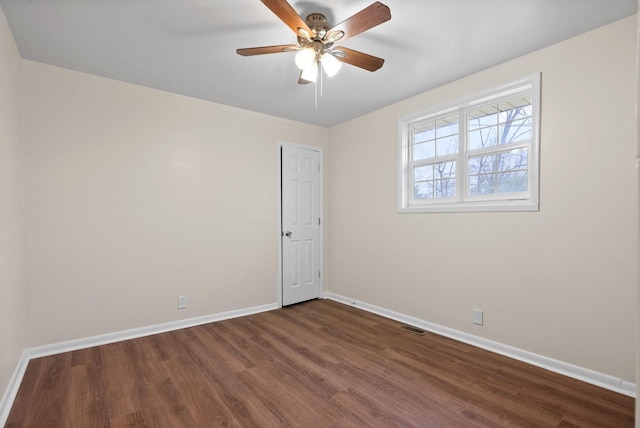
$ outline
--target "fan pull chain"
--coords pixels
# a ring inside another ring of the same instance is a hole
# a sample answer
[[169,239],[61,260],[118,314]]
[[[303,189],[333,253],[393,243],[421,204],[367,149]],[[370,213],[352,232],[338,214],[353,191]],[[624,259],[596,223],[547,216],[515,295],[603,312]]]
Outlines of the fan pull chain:
[[323,95],[323,69],[322,62],[320,62],[319,65],[320,83],[320,97],[324,96]]
[[315,84],[314,82],[315,88],[314,87],[315,102],[315,107],[317,110],[318,106],[318,85],[317,78]]
[[[322,97],[323,93],[323,72],[322,63],[318,61],[318,72],[319,78],[318,77],[314,83],[315,85],[314,91],[315,93],[315,107],[317,110],[318,106],[318,92],[320,97]],[[319,79],[319,83],[318,82]]]

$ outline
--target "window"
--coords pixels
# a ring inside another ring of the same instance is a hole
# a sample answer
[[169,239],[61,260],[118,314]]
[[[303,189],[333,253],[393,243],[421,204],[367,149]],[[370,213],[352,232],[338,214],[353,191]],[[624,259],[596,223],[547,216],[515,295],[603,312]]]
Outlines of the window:
[[399,122],[399,187],[398,212],[514,211],[538,211],[539,110],[540,78],[538,74],[531,77],[443,107],[401,118]]

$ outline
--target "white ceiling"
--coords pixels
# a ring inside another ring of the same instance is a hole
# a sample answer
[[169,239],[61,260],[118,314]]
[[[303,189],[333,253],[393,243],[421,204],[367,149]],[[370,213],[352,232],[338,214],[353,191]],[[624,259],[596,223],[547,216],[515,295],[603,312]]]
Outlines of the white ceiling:
[[[315,107],[314,85],[298,85],[293,52],[241,58],[235,48],[296,43],[295,34],[258,0],[0,0],[22,57],[27,59],[294,120],[329,127],[473,73],[636,13],[638,0],[382,0],[391,10],[391,20],[344,42],[344,46],[386,59],[383,68],[373,73],[345,64],[336,77],[323,79],[323,94]],[[291,0],[291,4],[303,18],[311,12],[323,12],[334,25],[374,2],[370,0],[341,1],[337,0],[307,1]]]

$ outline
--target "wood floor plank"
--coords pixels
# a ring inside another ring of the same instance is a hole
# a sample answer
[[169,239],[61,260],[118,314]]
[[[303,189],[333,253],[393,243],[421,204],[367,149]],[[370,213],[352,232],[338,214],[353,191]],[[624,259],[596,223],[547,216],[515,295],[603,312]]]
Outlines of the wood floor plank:
[[632,427],[634,422],[634,399],[435,334],[415,335],[400,328],[401,324],[349,306],[326,300],[317,300],[269,312],[46,357],[30,361],[5,427],[213,427],[445,427]]
[[313,331],[302,325],[290,322],[291,316],[278,316],[286,313],[283,311],[277,313],[276,318],[272,318],[273,322],[263,323],[261,327],[263,333],[263,337],[268,337],[280,347],[288,349],[299,357],[304,358],[309,362],[311,366],[317,366],[325,368],[338,362],[334,355],[324,352],[317,352],[322,349],[322,345],[331,342],[320,336],[309,335],[309,331]]
[[22,420],[15,426],[28,426],[51,427],[59,426],[64,417],[63,410],[67,394],[70,388],[70,383],[71,355],[67,353],[40,359],[38,366],[40,370],[37,374],[37,378],[32,391],[33,392],[46,397],[46,399],[40,399],[33,402],[29,401],[29,410],[22,412]]
[[[207,379],[203,379],[201,374],[188,359],[175,358],[163,363],[172,374],[171,379],[173,387],[180,392],[180,401],[176,403],[176,399],[172,397],[171,391],[166,389],[168,385],[161,385],[158,390],[161,397],[158,401],[158,406],[152,407],[157,413],[166,417],[173,412],[179,413],[188,411],[192,418],[199,423],[203,421],[209,421],[216,426],[232,426],[235,420],[231,411],[227,408],[216,390],[219,386]],[[166,411],[167,404],[171,407],[175,406],[175,410]]]
[[285,375],[281,377],[269,370],[254,368],[242,373],[238,376],[252,388],[253,394],[272,409],[273,416],[284,426],[328,426],[336,421],[341,416],[334,406],[329,407],[328,402],[313,392],[307,391],[303,386],[296,384],[294,379]]
[[195,330],[195,335],[207,346],[216,352],[216,356],[224,361],[229,368],[235,372],[239,372],[256,366],[252,361],[248,359],[241,349],[238,349],[228,338],[228,331],[215,328],[215,324],[211,324]]

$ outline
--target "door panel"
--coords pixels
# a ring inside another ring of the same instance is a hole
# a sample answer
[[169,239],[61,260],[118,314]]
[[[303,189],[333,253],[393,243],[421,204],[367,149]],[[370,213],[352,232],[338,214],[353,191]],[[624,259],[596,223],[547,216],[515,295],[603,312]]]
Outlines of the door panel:
[[282,305],[288,305],[320,297],[320,217],[319,213],[320,189],[319,183],[320,177],[320,151],[298,147],[282,146],[282,200]]

